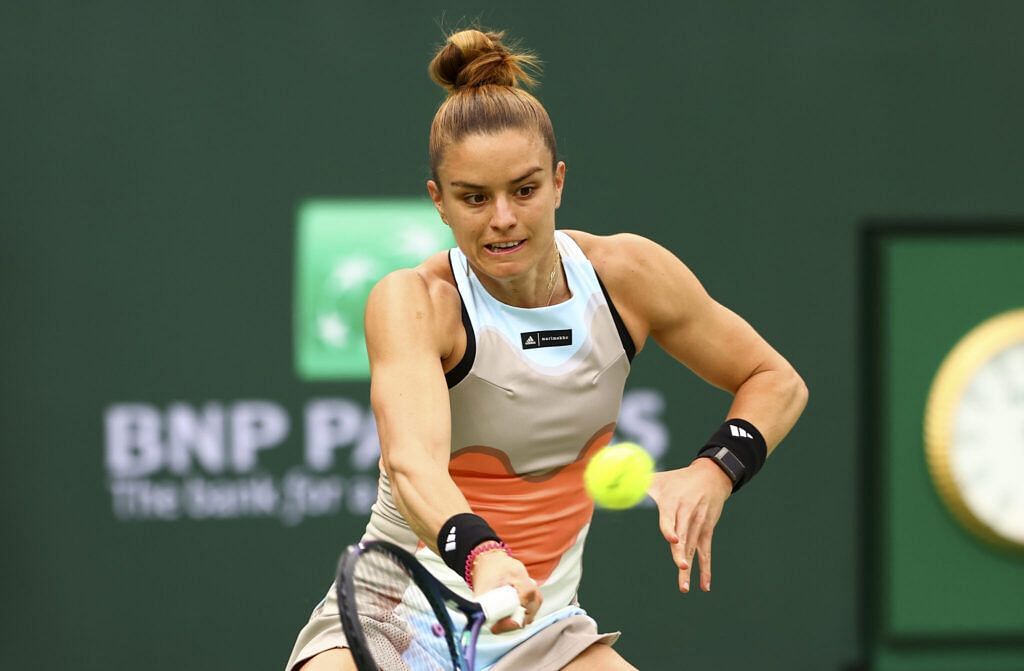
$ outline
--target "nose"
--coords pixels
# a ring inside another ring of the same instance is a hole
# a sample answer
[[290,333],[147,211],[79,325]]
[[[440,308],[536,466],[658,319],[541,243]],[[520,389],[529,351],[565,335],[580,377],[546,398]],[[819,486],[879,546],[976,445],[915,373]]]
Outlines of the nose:
[[516,225],[517,221],[516,215],[513,209],[513,204],[507,196],[501,195],[494,200],[494,209],[492,213],[491,224],[492,228],[503,230],[507,230]]

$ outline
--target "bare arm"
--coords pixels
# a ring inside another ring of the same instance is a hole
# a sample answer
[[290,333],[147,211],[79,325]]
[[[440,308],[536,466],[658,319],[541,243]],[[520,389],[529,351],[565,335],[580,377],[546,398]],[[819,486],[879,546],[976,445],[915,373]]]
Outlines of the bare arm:
[[371,369],[371,400],[381,441],[383,465],[391,481],[396,504],[419,538],[436,552],[436,538],[442,524],[454,514],[470,511],[470,506],[451,478],[447,469],[450,453],[450,408],[441,360],[445,343],[438,333],[437,317],[425,280],[414,270],[403,270],[388,275],[371,291],[366,310],[366,337]]
[[[395,502],[403,516],[420,539],[434,551],[438,552],[436,541],[441,526],[455,514],[472,512],[469,504],[450,476],[448,469],[451,447],[451,426],[449,396],[441,362],[451,351],[451,333],[440,319],[425,279],[416,270],[401,270],[388,275],[371,291],[366,310],[366,337],[371,369],[371,403],[375,414],[381,443],[382,463],[390,479]],[[473,567],[474,588],[478,594],[508,583],[515,586],[526,609],[525,624],[531,623],[542,602],[542,596],[521,562],[502,551],[480,554]],[[507,617],[493,626],[491,630],[498,634],[518,627]]]
[[[600,270],[633,336],[651,335],[664,350],[708,382],[735,395],[726,418],[743,418],[758,428],[765,438],[769,453],[776,448],[795,423],[807,403],[808,392],[802,380],[790,364],[738,315],[713,300],[690,270],[669,251],[648,240],[634,235],[617,235],[594,244],[602,262]],[[649,492],[659,506],[659,525],[679,569],[679,590],[688,592],[693,555],[697,551],[701,566],[701,587],[709,592],[711,583],[711,543],[713,531],[732,488],[731,480],[709,459],[698,459],[687,467],[657,474]],[[601,248],[614,249],[614,253],[601,254]]]
[[650,274],[646,283],[655,282],[655,286],[672,287],[672,291],[646,291],[641,305],[650,326],[651,335],[664,350],[711,384],[735,395],[726,417],[745,419],[759,428],[766,440],[770,454],[792,428],[807,403],[807,389],[794,368],[742,318],[711,298],[691,271],[671,253],[652,242],[634,237],[626,246],[634,246],[633,253],[645,255]]

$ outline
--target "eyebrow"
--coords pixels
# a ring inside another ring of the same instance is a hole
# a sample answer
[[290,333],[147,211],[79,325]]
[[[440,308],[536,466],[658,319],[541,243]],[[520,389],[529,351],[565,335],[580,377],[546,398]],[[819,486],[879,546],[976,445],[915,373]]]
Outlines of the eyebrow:
[[[531,169],[521,176],[509,181],[509,184],[514,184],[522,181],[540,171],[543,171],[543,167],[538,166]],[[452,181],[449,186],[472,189],[484,190],[485,186],[459,181]]]

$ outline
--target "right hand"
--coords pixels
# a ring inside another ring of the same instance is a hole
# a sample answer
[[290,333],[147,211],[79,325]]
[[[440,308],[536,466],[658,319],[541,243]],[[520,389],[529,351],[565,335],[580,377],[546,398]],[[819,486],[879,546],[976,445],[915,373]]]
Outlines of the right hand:
[[[513,585],[519,594],[520,603],[526,610],[523,626],[529,625],[534,619],[541,605],[543,599],[542,594],[537,584],[529,575],[524,564],[502,550],[494,550],[477,555],[472,568],[472,575],[475,594],[479,595],[505,585]],[[497,634],[521,628],[510,618],[502,618],[490,628],[491,632]]]

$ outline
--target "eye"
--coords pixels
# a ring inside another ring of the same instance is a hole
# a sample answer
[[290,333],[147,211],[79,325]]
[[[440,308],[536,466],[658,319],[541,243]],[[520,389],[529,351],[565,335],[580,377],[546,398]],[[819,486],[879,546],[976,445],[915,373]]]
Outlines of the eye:
[[517,196],[524,197],[532,196],[536,189],[535,185],[524,185],[519,188],[516,192]]
[[486,199],[483,194],[477,193],[471,193],[463,196],[463,200],[467,203],[471,205],[480,205],[484,203]]

